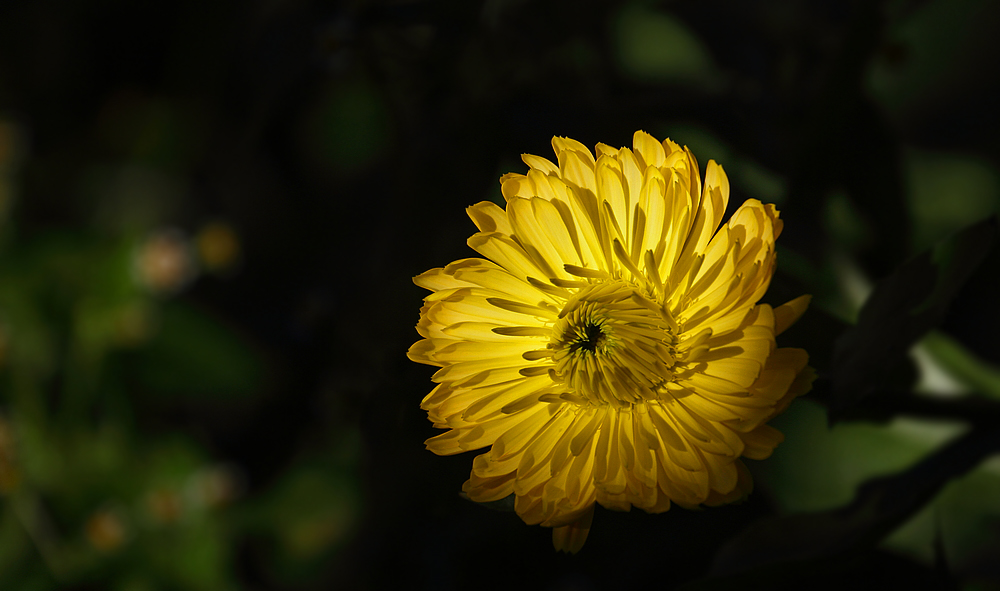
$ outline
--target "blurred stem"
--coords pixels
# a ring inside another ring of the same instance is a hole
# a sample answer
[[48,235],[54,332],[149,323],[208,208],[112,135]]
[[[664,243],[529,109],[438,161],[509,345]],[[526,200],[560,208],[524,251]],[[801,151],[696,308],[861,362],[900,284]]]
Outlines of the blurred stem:
[[25,490],[23,486],[9,497],[12,511],[35,545],[54,579],[60,582],[65,580],[65,570],[62,564],[59,550],[60,544],[50,520],[37,495],[33,492]]

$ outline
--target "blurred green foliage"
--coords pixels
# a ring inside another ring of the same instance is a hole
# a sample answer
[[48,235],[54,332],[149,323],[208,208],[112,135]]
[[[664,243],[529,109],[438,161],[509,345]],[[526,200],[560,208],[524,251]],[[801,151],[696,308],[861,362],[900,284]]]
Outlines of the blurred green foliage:
[[925,249],[963,227],[997,213],[1000,205],[1000,179],[994,169],[973,157],[964,157],[952,154],[936,154],[910,150],[905,161],[909,186],[910,205],[913,216],[913,247],[916,252]]
[[984,71],[979,68],[979,57],[990,50],[989,45],[993,32],[989,24],[990,12],[996,8],[990,0],[938,0],[918,3],[902,2],[889,3],[886,9],[892,16],[886,35],[887,42],[883,51],[877,54],[866,74],[866,84],[890,116],[901,119],[911,118],[934,109],[934,105],[955,92],[968,92],[982,85]]
[[650,8],[642,3],[632,3],[622,10],[617,19],[615,35],[621,66],[624,72],[641,80],[703,86],[711,86],[719,82],[710,54],[700,39],[681,22],[668,13]]
[[138,379],[148,386],[150,394],[169,398],[184,397],[196,400],[222,401],[236,397],[253,395],[263,378],[263,370],[253,351],[230,330],[195,308],[178,303],[170,302],[160,309],[156,323],[159,329],[140,353],[133,356]]
[[[184,428],[149,425],[149,405],[161,411],[186,405],[232,408],[258,396],[268,374],[261,352],[214,314],[183,299],[183,291],[199,274],[234,264],[237,244],[212,245],[212,240],[232,240],[231,231],[216,223],[196,244],[183,233],[154,226],[164,214],[142,206],[164,198],[154,179],[162,172],[151,172],[130,182],[123,202],[139,206],[114,211],[114,221],[101,213],[94,221],[104,232],[84,227],[20,237],[16,217],[0,220],[0,497],[0,588],[45,590],[91,586],[119,590],[187,589],[213,591],[239,588],[235,566],[236,541],[248,536],[268,540],[279,549],[268,564],[276,580],[297,581],[314,569],[317,558],[353,535],[359,507],[356,435],[304,463],[291,468],[272,485],[247,498],[244,470],[211,452]],[[150,134],[177,135],[161,109],[124,110],[108,125],[144,129]],[[177,160],[177,153],[151,148],[169,144],[141,133],[131,157],[135,163],[150,159],[162,167]],[[14,194],[17,172],[8,169],[4,195]],[[112,191],[96,196],[106,207],[120,198]],[[9,121],[0,121],[6,133],[24,133]],[[214,259],[198,261],[208,252]]]
[[307,155],[319,170],[335,174],[356,173],[374,165],[389,145],[389,117],[382,98],[370,84],[359,81],[348,84],[333,84],[319,93],[313,111],[303,119],[303,140],[307,146]]

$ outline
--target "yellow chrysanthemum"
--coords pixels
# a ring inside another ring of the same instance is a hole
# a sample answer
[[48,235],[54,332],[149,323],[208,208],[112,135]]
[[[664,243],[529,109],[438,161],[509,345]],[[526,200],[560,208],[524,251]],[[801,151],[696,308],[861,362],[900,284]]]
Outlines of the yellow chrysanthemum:
[[408,350],[411,360],[441,367],[432,378],[438,385],[421,403],[436,427],[450,430],[425,442],[433,453],[448,455],[493,446],[474,459],[471,477],[462,488],[473,501],[488,502],[515,495],[515,509],[526,523],[552,527],[555,548],[576,553],[587,539],[595,502],[609,509],[663,512],[674,502],[680,506],[717,505],[741,499],[752,490],[752,480],[739,458],[765,459],[783,436],[764,422],[785,408],[792,398],[808,390],[813,376],[802,349],[776,348],[775,337],[805,312],[808,295],[775,308],[757,303],[767,289],[775,267],[774,242],[783,227],[775,207],[749,199],[719,228],[729,197],[728,177],[714,161],[709,161],[703,189],[695,156],[668,139],[661,143],[641,130],[634,135],[633,149],[596,145],[597,158],[581,143],[557,136],[552,142],[559,165],[538,156],[522,155],[530,171],[501,178],[506,210],[486,201],[467,209],[479,230],[467,243],[483,257],[460,260],[415,277],[415,284],[433,291],[425,299],[417,329],[422,338]]

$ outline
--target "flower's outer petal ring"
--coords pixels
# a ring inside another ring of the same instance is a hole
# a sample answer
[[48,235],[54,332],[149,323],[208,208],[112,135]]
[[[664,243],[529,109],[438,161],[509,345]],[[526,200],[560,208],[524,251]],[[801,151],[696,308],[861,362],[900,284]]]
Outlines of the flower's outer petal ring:
[[586,541],[591,527],[594,511],[594,506],[592,505],[582,513],[578,519],[570,524],[553,528],[553,544],[556,550],[572,554],[575,554],[580,551]]

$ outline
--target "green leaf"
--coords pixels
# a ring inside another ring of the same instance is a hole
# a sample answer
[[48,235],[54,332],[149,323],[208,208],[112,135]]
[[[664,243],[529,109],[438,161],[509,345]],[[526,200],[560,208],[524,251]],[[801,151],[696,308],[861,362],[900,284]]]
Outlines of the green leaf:
[[959,232],[932,251],[925,252],[903,263],[889,276],[878,283],[860,311],[857,324],[837,340],[832,361],[832,397],[830,402],[831,420],[838,420],[861,400],[880,388],[884,388],[913,345],[941,322],[952,300],[985,257],[994,239],[997,221],[991,218]]
[[935,359],[946,370],[953,376],[970,387],[977,393],[996,399],[1000,399],[1000,369],[981,359],[961,344],[944,333],[934,331],[929,334],[922,343]]
[[967,472],[988,456],[1000,450],[1000,429],[973,431],[946,446],[900,474],[874,479],[864,484],[850,504],[834,510],[762,519],[728,542],[720,551],[713,566],[713,575],[724,577],[755,572],[843,560],[876,544],[916,513],[952,479]]
[[711,87],[718,84],[718,74],[705,46],[686,24],[668,14],[631,5],[619,15],[615,34],[615,38],[620,65],[626,74],[641,80],[652,80]]

